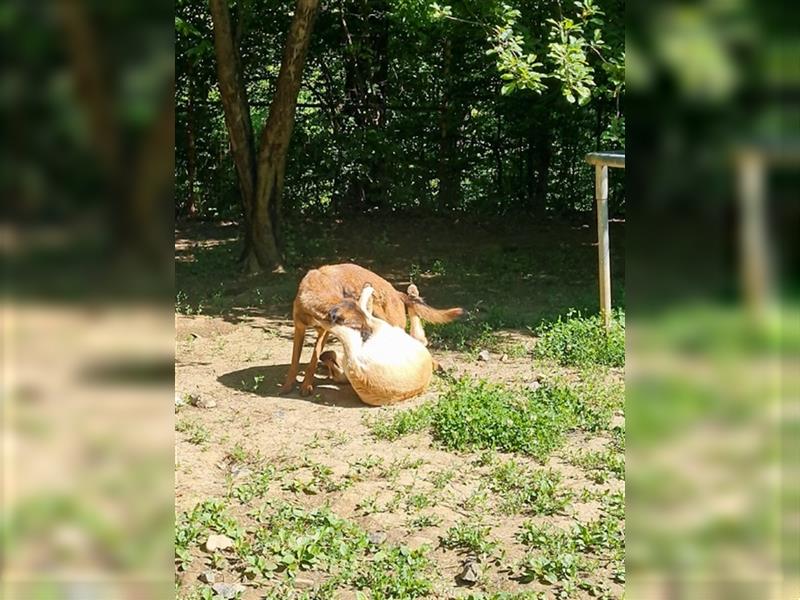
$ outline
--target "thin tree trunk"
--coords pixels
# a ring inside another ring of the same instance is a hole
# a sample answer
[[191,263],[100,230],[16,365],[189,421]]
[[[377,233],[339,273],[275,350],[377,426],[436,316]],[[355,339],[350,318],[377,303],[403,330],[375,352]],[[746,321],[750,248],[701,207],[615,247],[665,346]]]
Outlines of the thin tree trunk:
[[256,176],[257,184],[251,231],[253,246],[251,254],[247,259],[248,268],[253,269],[255,259],[261,268],[272,268],[282,270],[278,241],[281,237],[281,214],[286,157],[293,128],[298,94],[300,89],[304,64],[318,7],[318,0],[297,0],[294,15],[287,37],[281,66],[276,84],[276,90],[270,107],[268,120],[261,134]]

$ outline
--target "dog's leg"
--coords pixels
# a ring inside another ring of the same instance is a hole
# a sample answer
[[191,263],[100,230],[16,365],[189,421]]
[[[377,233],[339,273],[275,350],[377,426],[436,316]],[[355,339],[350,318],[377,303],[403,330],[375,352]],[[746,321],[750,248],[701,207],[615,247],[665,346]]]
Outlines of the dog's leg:
[[329,333],[327,330],[320,330],[311,358],[305,373],[304,379],[301,385],[300,391],[301,395],[305,396],[310,395],[313,389],[314,375],[317,367],[318,359],[327,340]]
[[425,347],[428,343],[420,317],[416,312],[413,307],[409,307],[408,310],[410,325],[410,332],[411,337],[421,342]]
[[294,333],[292,357],[291,364],[284,383],[280,391],[281,395],[287,393],[293,389],[296,382],[296,378],[299,368],[299,362],[305,337],[306,326],[299,322],[295,321],[294,328]]

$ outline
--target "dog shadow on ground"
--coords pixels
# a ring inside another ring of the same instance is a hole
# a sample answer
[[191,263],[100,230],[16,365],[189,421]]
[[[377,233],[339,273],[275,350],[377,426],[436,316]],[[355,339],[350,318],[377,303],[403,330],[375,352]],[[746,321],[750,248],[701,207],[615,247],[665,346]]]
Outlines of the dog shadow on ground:
[[303,374],[302,370],[298,377],[298,381],[293,391],[281,397],[279,391],[290,365],[288,364],[251,367],[230,372],[219,376],[217,381],[229,388],[263,397],[301,400],[324,406],[333,406],[343,408],[356,408],[367,409],[372,408],[361,401],[349,385],[336,383],[321,374],[322,369],[318,369],[315,378],[315,385],[312,394],[308,396],[301,396],[299,390]]

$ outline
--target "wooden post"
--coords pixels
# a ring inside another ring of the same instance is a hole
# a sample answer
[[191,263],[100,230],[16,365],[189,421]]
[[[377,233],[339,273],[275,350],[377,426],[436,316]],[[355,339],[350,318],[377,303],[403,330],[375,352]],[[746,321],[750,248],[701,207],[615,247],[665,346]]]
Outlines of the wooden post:
[[765,166],[762,158],[757,152],[742,152],[739,156],[738,166],[740,207],[740,261],[744,295],[747,308],[756,319],[763,319],[772,300],[772,292],[766,214],[764,203],[765,191]]
[[597,163],[595,167],[595,179],[597,211],[598,246],[599,284],[600,308],[605,328],[609,330],[611,323],[611,290],[610,267],[610,250],[608,216],[608,165]]

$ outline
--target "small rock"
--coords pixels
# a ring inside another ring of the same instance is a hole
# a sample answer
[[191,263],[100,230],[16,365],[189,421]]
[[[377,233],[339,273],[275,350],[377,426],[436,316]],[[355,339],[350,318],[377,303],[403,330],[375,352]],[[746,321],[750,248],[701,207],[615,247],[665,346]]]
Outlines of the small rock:
[[472,559],[465,562],[463,569],[458,576],[459,580],[469,585],[477,583],[481,576],[481,568],[479,563],[475,560]]
[[224,550],[233,547],[233,541],[228,536],[213,534],[215,535],[210,535],[205,544],[205,547],[208,552],[213,552],[217,550]]
[[211,398],[197,398],[194,402],[194,406],[207,409],[213,408],[217,406],[217,404],[215,400]]
[[383,532],[377,531],[379,532],[370,532],[368,535],[368,539],[371,544],[376,545],[381,544],[387,540],[387,535]]
[[180,394],[179,393],[175,393],[175,407],[179,407],[185,405],[186,401],[184,397]]
[[231,469],[231,474],[234,479],[241,479],[249,476],[253,474],[252,469],[245,466],[239,465],[234,465]]
[[503,362],[507,362],[509,359],[509,355],[504,353],[500,358],[500,361]]
[[531,391],[535,391],[539,389],[541,387],[541,383],[538,381],[534,381],[527,384],[527,389]]
[[612,417],[610,424],[611,429],[623,429],[625,426],[625,419],[624,415],[615,413]]
[[242,584],[233,584],[220,582],[213,585],[212,588],[215,593],[223,600],[233,600],[246,589]]
[[308,578],[297,577],[294,581],[294,587],[301,589],[312,589],[316,586],[316,582],[312,579]]
[[478,355],[478,360],[481,361],[486,362],[490,361],[490,355],[488,351],[486,350],[482,350]]
[[212,571],[205,571],[199,575],[199,580],[205,583],[210,584],[214,584],[216,579],[216,574]]

